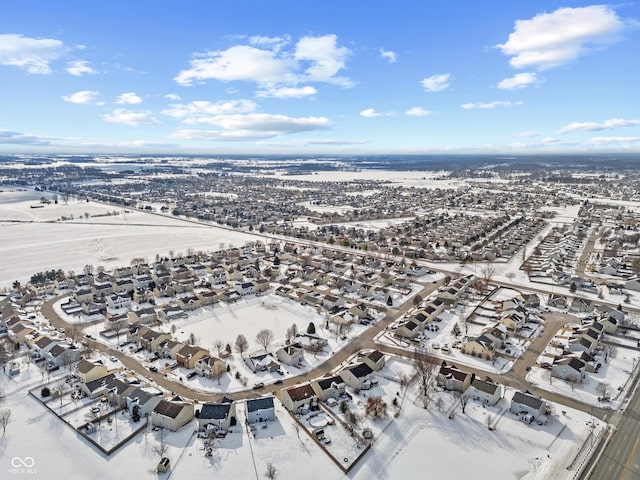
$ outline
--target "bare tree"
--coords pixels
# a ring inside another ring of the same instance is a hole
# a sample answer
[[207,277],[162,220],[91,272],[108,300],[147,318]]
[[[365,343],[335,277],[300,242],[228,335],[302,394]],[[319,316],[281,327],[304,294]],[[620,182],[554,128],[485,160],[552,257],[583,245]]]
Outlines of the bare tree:
[[220,361],[221,362],[215,362],[211,370],[211,378],[216,379],[217,379],[218,383],[219,386],[221,382],[221,377],[226,373],[227,369],[226,370],[226,365],[224,362]]
[[378,419],[379,418],[385,418],[387,415],[387,404],[383,401],[381,397],[368,397],[365,409],[365,414],[366,416]]
[[267,466],[267,470],[265,473],[265,477],[269,479],[270,480],[276,480],[278,477],[278,473],[276,468],[272,463],[268,463]]
[[493,264],[489,263],[482,268],[481,272],[481,276],[483,287],[483,291],[487,289],[495,274],[495,268]]
[[190,345],[194,345],[198,343],[198,339],[194,333],[192,332],[191,332],[188,338],[188,339],[187,343]]
[[609,385],[608,383],[604,382],[600,382],[596,387],[596,391],[599,395],[599,399],[601,399],[607,401],[610,394]]
[[172,324],[170,328],[170,333],[171,331],[172,336],[175,336],[175,332],[177,331],[177,326],[174,324]]
[[574,376],[570,376],[566,378],[566,380],[570,387],[572,392],[574,391],[578,383],[579,383],[577,378]]
[[12,352],[13,348],[9,341],[3,338],[0,342],[0,368],[6,369],[6,365],[11,361],[12,357]]
[[159,435],[159,441],[158,445],[153,446],[152,449],[153,453],[157,455],[161,458],[163,458],[164,457],[168,447],[165,441],[165,432],[164,428],[160,430]]
[[249,344],[246,338],[243,334],[239,334],[236,339],[234,344],[235,350],[238,353],[242,356],[247,351],[249,347]]
[[218,356],[220,356],[222,351],[224,347],[224,343],[222,340],[218,339],[216,339],[213,343],[213,345],[217,352]]
[[414,370],[416,374],[418,395],[422,403],[424,409],[428,409],[431,399],[436,377],[439,370],[439,362],[437,358],[423,349],[415,349],[413,357]]
[[464,415],[469,399],[468,395],[464,392],[457,392],[457,395],[461,409],[461,410]]
[[4,438],[6,431],[6,429],[11,420],[12,413],[10,409],[0,410],[0,428],[2,428],[2,435]]
[[273,339],[273,332],[268,329],[263,329],[257,333],[255,340],[257,343],[263,347],[266,352]]
[[76,324],[72,324],[65,332],[67,337],[75,344],[78,339],[80,336],[82,331],[80,327]]

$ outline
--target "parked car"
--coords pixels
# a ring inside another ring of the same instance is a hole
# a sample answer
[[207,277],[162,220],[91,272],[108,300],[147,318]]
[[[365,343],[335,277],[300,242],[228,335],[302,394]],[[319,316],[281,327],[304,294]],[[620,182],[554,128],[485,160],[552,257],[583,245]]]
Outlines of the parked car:
[[151,372],[156,373],[158,372],[158,368],[154,366],[150,366],[152,367],[149,367],[149,369]]

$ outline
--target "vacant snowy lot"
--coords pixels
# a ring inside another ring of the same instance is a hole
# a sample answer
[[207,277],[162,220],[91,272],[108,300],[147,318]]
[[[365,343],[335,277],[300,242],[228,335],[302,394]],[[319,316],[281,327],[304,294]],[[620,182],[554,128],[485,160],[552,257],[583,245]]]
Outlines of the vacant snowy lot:
[[[9,286],[15,279],[25,283],[34,273],[52,269],[72,270],[79,272],[88,264],[110,268],[128,265],[132,258],[147,258],[151,260],[158,254],[165,256],[171,251],[184,253],[189,249],[211,251],[218,250],[221,244],[239,246],[250,240],[256,240],[255,236],[211,226],[203,225],[135,210],[126,210],[114,206],[70,200],[67,205],[60,201],[57,205],[52,203],[41,208],[30,208],[38,204],[43,193],[30,190],[17,191],[5,188],[0,197],[0,287]],[[107,212],[117,212],[118,215],[107,216]],[[73,220],[57,221],[64,216]],[[49,200],[52,194],[44,194]]]

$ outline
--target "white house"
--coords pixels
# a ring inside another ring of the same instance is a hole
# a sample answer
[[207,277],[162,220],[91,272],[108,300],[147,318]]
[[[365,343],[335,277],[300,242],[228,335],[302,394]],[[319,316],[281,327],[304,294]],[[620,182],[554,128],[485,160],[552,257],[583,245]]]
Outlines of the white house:
[[469,397],[486,405],[494,405],[502,398],[503,392],[503,386],[494,382],[490,379],[482,380],[476,377],[472,381],[467,392]]
[[264,397],[252,399],[248,399],[245,401],[246,407],[247,423],[253,423],[276,420],[274,402],[272,395],[267,397]]
[[[228,430],[232,426],[236,425],[236,407],[234,402],[227,398],[223,398],[221,402],[217,403],[205,403],[201,409],[198,418],[198,425],[199,429],[212,428],[216,428],[224,430]],[[214,427],[207,427],[211,425]]]
[[373,374],[373,369],[365,363],[357,363],[357,364],[347,367],[340,371],[339,374],[346,384],[351,387],[358,390],[368,388],[370,385],[370,379]]
[[310,404],[317,402],[317,394],[309,383],[304,384],[282,389],[280,393],[280,399],[284,407],[291,412],[300,412],[309,408]]
[[545,417],[546,407],[546,403],[541,399],[527,392],[515,392],[511,400],[510,412],[518,414],[523,413],[533,416],[536,420],[543,421]]

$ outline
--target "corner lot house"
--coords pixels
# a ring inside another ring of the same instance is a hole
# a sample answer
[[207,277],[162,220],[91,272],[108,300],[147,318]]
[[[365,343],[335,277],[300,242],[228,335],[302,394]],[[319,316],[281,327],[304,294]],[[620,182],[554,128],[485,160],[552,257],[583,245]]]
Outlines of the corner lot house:
[[272,396],[246,400],[246,407],[247,423],[253,423],[275,420],[276,416],[275,415],[274,400]]
[[347,385],[355,389],[359,390],[364,388],[368,388],[370,379],[374,371],[366,363],[359,363],[348,367],[339,372],[339,374]]
[[538,421],[543,421],[545,416],[546,408],[546,403],[541,399],[527,392],[515,392],[511,400],[510,412],[517,414],[523,413],[531,415]]

